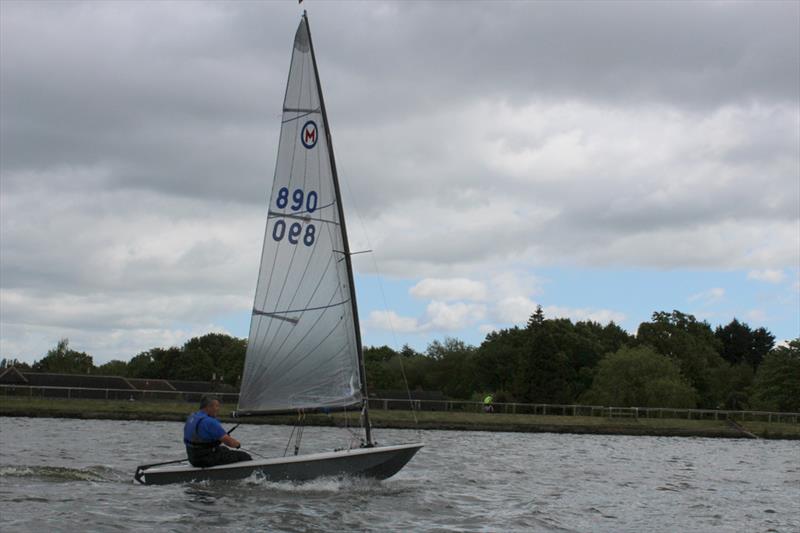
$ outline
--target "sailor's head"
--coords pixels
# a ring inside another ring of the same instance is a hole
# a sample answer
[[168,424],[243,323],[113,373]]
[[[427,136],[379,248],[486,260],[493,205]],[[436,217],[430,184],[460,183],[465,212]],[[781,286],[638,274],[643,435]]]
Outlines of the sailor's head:
[[212,396],[203,396],[200,401],[200,410],[204,411],[211,416],[216,417],[219,411],[220,407],[220,401],[216,397]]

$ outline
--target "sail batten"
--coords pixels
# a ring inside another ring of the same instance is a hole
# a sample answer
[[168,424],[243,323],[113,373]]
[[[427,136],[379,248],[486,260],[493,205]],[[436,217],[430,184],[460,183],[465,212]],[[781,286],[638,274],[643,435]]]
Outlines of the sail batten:
[[348,248],[328,127],[306,18],[303,17],[296,32],[284,102],[278,153],[268,209],[261,261],[254,302],[238,412],[275,412],[299,409],[341,408],[361,403],[364,396],[363,372],[360,359],[360,340],[349,261],[341,261],[342,251]]
[[292,218],[297,220],[301,220],[307,222],[314,221],[323,223],[328,224],[332,224],[337,225],[340,223],[336,220],[319,218],[320,217],[311,217],[307,215],[299,214],[289,214],[271,211],[267,214],[269,218],[283,217],[288,218]]
[[321,113],[321,108],[290,108],[284,107],[283,110],[285,112],[292,112],[312,114],[313,113]]
[[268,313],[260,310],[254,309],[253,312],[255,314],[267,316],[282,315],[290,313],[297,313],[307,311],[317,310],[340,306],[345,304],[349,302],[349,300],[344,300],[344,301],[329,305],[325,306],[306,308],[297,309],[291,310],[281,311],[273,313]]

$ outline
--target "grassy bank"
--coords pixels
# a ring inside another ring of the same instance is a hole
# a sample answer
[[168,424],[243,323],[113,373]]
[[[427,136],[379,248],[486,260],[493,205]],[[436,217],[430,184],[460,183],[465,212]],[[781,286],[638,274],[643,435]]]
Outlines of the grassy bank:
[[[618,418],[528,415],[468,413],[458,412],[417,412],[415,422],[413,413],[407,411],[370,410],[370,416],[373,427],[443,430],[494,431],[634,435],[722,437],[737,438],[746,436],[742,431],[729,425],[726,421],[672,419]],[[139,402],[92,400],[59,400],[5,397],[0,402],[0,416],[44,417],[125,420],[182,421],[196,406],[182,402]],[[744,430],[764,438],[800,439],[800,424],[747,422],[742,424]],[[345,414],[337,413],[332,415],[308,415],[306,425],[340,426],[345,424]],[[276,416],[239,419],[240,422],[260,424],[293,424],[296,416]],[[233,420],[230,416],[233,405],[223,405],[221,418],[228,422]],[[351,425],[357,414],[352,413],[349,420]]]

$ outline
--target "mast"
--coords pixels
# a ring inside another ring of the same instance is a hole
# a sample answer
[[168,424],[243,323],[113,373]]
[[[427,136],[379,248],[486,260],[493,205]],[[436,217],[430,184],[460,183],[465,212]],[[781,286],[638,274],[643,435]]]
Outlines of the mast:
[[364,425],[366,436],[367,446],[373,446],[368,411],[368,399],[366,381],[366,375],[357,305],[353,271],[350,250],[340,189],[332,142],[332,137],[323,96],[311,34],[305,9],[302,16],[305,21],[313,67],[316,80],[322,116],[326,138],[338,213],[341,226],[344,249],[344,256],[348,277],[351,303],[354,323],[362,400],[362,410],[364,417]]

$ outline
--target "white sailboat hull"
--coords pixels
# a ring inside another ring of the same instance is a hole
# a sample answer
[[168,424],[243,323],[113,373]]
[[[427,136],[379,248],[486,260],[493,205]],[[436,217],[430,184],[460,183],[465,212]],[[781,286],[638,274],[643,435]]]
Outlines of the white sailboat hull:
[[419,443],[390,446],[380,446],[267,459],[244,461],[236,463],[205,468],[192,467],[187,463],[174,466],[154,467],[138,467],[134,478],[142,484],[164,484],[211,480],[234,480],[243,479],[255,474],[271,481],[306,481],[321,477],[356,476],[378,479],[385,479],[392,476],[404,466],[424,444]]

